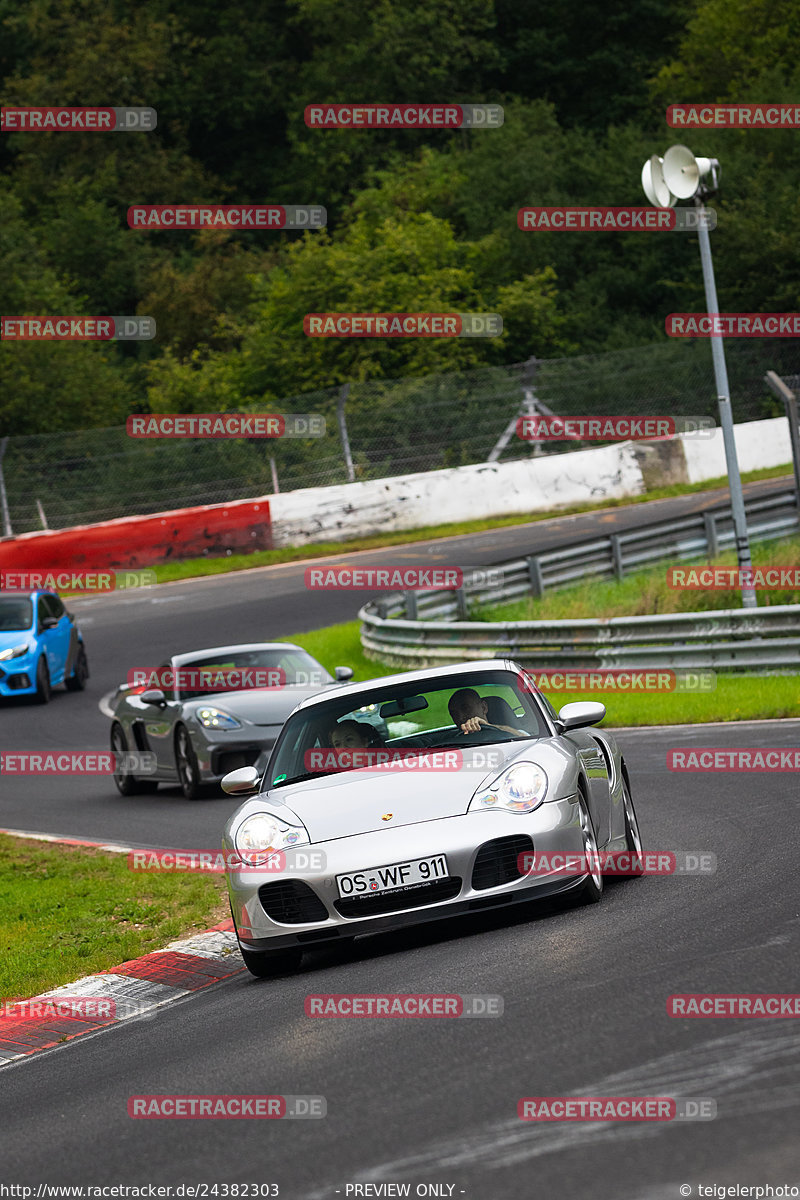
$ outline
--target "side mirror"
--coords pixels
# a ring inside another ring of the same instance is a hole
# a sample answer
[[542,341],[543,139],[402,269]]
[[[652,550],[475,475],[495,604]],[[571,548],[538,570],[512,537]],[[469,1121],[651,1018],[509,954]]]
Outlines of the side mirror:
[[159,706],[165,705],[167,701],[164,692],[160,689],[150,689],[141,693],[139,697],[140,701],[145,704]]
[[246,794],[258,790],[260,785],[260,774],[254,767],[250,766],[231,771],[222,778],[220,786],[225,793],[233,795]]
[[41,629],[44,630],[51,629],[57,627],[59,623],[59,618],[48,616],[41,619],[40,624]]
[[346,666],[337,666],[334,671],[336,680],[340,682],[344,682],[352,678],[354,673],[353,669]]
[[569,703],[563,706],[558,712],[558,720],[562,728],[562,732],[594,725],[600,722],[606,716],[606,708],[602,703],[586,701]]

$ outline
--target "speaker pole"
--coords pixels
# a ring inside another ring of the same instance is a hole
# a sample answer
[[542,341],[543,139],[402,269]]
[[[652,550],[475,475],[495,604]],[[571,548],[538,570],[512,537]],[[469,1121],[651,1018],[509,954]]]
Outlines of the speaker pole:
[[[737,455],[730,394],[722,335],[712,335],[710,339],[728,476],[739,570],[752,580],[752,564],[743,494]],[[699,219],[698,233],[706,299],[707,313],[717,315],[719,311],[705,207],[701,196],[695,196]],[[755,608],[758,604],[755,589],[751,583],[742,587],[742,604],[744,608]]]

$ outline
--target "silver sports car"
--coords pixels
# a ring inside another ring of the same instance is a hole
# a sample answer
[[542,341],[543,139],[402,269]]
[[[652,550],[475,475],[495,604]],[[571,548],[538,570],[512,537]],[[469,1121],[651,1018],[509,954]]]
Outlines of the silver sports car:
[[[254,643],[211,648],[173,656],[158,667],[131,672],[128,682],[119,686],[109,703],[112,711],[111,750],[148,753],[155,758],[155,772],[142,776],[120,770],[113,777],[122,796],[155,791],[159,782],[179,784],[186,798],[194,800],[233,769],[252,765],[262,774],[283,722],[299,701],[353,677],[350,667],[335,667],[335,678],[299,646],[288,643]],[[363,718],[381,728],[377,710],[368,710]]]
[[[263,781],[254,769],[235,770],[222,781],[223,790],[233,795],[253,793],[229,819],[223,837],[232,914],[245,964],[259,978],[298,963],[303,950],[331,942],[570,891],[587,902],[598,902],[603,890],[602,851],[642,851],[626,768],[614,737],[593,727],[606,715],[602,703],[568,703],[557,713],[516,662],[486,660],[357,682],[303,701],[287,720],[273,750]],[[371,735],[363,715],[378,712],[386,731]],[[558,864],[569,854],[579,867],[566,875]]]

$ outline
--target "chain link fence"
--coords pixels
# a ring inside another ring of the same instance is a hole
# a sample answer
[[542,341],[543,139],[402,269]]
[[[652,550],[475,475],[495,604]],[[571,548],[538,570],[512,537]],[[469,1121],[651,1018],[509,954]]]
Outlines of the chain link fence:
[[[537,444],[518,439],[513,422],[537,400],[557,415],[700,415],[718,417],[709,340],[697,339],[567,358],[545,360],[421,377],[366,381],[287,397],[271,411],[324,415],[326,436],[312,439],[136,439],[122,427],[0,439],[7,502],[3,532],[20,533],[270,494],[303,488],[350,482],[577,449],[576,442]],[[783,407],[763,383],[767,368],[785,376],[800,372],[800,350],[791,342],[729,341],[725,344],[735,421],[739,422],[783,415]]]

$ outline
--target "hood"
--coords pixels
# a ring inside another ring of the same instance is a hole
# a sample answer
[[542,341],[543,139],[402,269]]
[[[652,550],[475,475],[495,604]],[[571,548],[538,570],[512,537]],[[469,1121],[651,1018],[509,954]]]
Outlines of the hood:
[[15,647],[24,643],[30,646],[33,636],[32,630],[29,628],[24,630],[5,631],[0,631],[0,651]]
[[216,707],[242,718],[255,725],[266,726],[282,725],[294,707],[307,698],[325,690],[325,685],[289,686],[274,689],[262,688],[211,694],[185,702],[185,711],[190,714],[199,708],[211,706]]
[[[543,742],[526,741],[474,748],[473,762],[466,751],[460,769],[433,770],[395,766],[391,768],[343,771],[272,790],[253,802],[253,811],[266,806],[275,809],[275,815],[292,825],[294,813],[305,826],[313,843],[465,814],[470,800],[477,790],[490,782],[515,759],[540,760],[539,750]],[[478,754],[487,751],[500,752],[502,761],[487,772],[485,762]],[[392,813],[391,821],[382,820],[386,813]]]

